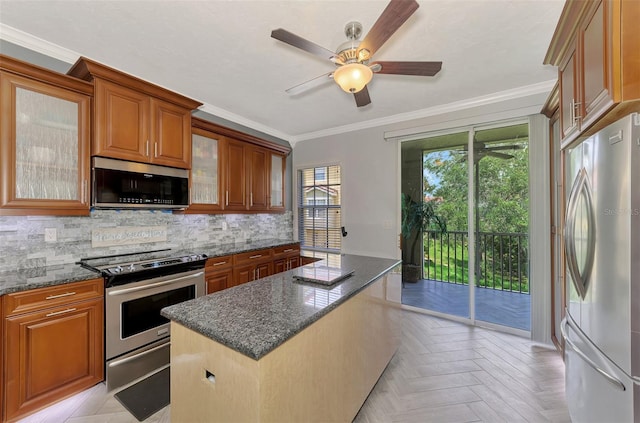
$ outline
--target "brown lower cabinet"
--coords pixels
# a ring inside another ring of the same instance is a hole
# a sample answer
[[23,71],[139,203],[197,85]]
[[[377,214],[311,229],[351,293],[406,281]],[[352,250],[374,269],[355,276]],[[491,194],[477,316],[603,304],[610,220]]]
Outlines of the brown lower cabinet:
[[[103,278],[5,295],[2,302],[3,310],[3,366],[5,370],[3,390],[3,421],[11,422],[69,396],[95,385],[103,380],[104,364],[103,333],[104,318],[103,295]],[[94,297],[87,300],[88,292],[94,292]]]
[[291,244],[293,245],[288,245],[276,247],[273,248],[274,254],[274,273],[278,273],[282,272],[287,271],[300,266],[300,244]]
[[233,268],[233,258],[232,254],[227,256],[218,257],[207,260],[205,267],[205,278],[207,286],[207,295],[227,288],[232,286]]
[[234,255],[233,282],[233,286],[238,285],[262,278],[273,274],[273,249],[267,249],[257,250]]
[[304,256],[301,256],[300,259],[300,265],[304,265],[316,262],[317,261],[321,260],[320,258]]
[[207,295],[215,292],[288,270],[300,266],[301,260],[299,243],[292,244],[231,255],[218,257],[209,259],[205,266],[205,278],[207,282]]

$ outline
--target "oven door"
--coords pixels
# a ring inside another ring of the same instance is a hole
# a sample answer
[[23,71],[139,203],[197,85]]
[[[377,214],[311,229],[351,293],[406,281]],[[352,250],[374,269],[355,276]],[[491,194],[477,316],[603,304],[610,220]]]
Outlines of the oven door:
[[119,286],[107,288],[105,294],[105,337],[106,359],[108,360],[170,336],[170,325],[169,320],[160,315],[160,309],[169,306],[204,295],[206,286],[203,269],[139,281]]

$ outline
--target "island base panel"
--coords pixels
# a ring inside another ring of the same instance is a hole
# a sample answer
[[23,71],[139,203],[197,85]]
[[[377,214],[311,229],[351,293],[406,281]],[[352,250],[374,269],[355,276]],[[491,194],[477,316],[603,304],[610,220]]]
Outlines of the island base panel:
[[[172,321],[171,372],[171,421],[304,422],[352,421],[399,346],[400,326],[399,304],[388,300],[388,276],[384,276],[257,361]],[[314,295],[326,297],[327,290],[310,288],[309,301],[313,306]]]

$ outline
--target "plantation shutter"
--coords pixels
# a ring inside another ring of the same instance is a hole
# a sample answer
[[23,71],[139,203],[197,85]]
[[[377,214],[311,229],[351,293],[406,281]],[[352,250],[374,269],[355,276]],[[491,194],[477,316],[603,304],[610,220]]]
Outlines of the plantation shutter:
[[298,173],[298,233],[302,249],[325,252],[339,253],[341,248],[341,168],[337,165],[300,169]]

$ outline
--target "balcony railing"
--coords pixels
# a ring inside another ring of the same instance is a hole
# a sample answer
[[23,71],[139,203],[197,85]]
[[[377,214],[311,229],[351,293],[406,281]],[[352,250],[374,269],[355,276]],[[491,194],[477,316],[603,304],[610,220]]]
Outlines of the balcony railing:
[[[475,286],[499,290],[529,294],[529,268],[528,235],[524,233],[505,233],[479,232],[477,236]],[[468,284],[469,265],[468,248],[468,233],[461,231],[450,231],[443,233],[435,231],[424,231],[424,278],[427,279],[458,284]]]

